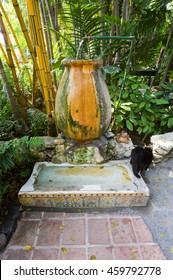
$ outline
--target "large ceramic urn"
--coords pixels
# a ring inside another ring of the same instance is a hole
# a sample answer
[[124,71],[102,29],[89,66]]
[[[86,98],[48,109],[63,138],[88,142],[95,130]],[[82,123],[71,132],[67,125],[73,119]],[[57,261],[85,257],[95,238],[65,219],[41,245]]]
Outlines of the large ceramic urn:
[[111,102],[107,86],[101,72],[102,60],[75,60],[65,59],[61,63],[66,67],[60,81],[56,97],[55,110],[56,121],[59,128],[66,137],[81,141],[98,138],[107,130],[111,120]]

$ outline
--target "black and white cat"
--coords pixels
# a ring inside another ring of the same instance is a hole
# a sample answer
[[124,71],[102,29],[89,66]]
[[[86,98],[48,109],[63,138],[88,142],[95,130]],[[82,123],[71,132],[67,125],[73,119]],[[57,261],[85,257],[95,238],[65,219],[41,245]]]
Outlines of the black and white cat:
[[140,178],[139,172],[141,172],[148,169],[153,159],[153,155],[152,150],[151,148],[138,146],[134,148],[131,153],[131,160],[130,162],[132,165],[133,172],[136,177]]

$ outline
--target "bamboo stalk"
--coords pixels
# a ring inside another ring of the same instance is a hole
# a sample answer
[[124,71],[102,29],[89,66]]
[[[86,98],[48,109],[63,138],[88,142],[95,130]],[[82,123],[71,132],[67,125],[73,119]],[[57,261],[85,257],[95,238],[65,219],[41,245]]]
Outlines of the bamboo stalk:
[[42,29],[40,13],[39,9],[38,0],[34,0],[36,13],[36,17],[34,17],[37,21],[37,22],[39,37],[38,37],[40,41],[39,43],[41,47],[43,55],[44,65],[46,75],[48,84],[48,88],[50,92],[51,101],[53,110],[54,110],[55,96],[52,80],[52,76],[51,76],[49,60],[48,54],[46,48],[45,42],[44,40],[43,29]]
[[6,33],[6,31],[4,27],[4,23],[3,21],[1,11],[0,13],[0,26],[1,30],[4,40],[6,48],[7,55],[9,63],[9,66],[12,72],[13,79],[14,83],[16,89],[18,102],[20,106],[22,115],[27,124],[28,120],[28,119],[25,108],[25,100],[20,88],[16,72],[11,51],[11,48],[9,44],[8,37]]
[[13,45],[11,41],[10,37],[4,24],[4,28],[8,42],[9,45],[11,49],[12,54],[14,58],[15,63],[18,69],[20,69],[20,67],[16,54],[14,50]]
[[28,8],[29,18],[31,33],[31,37],[33,41],[33,45],[36,46],[35,48],[38,59],[38,66],[40,70],[40,80],[42,85],[44,101],[45,101],[46,110],[48,115],[52,115],[52,112],[54,108],[52,105],[51,99],[49,95],[49,91],[46,89],[46,85],[47,83],[45,75],[43,74],[44,70],[44,65],[42,51],[39,50],[38,46],[40,46],[42,50],[43,47],[40,42],[41,42],[40,34],[38,31],[38,25],[36,11],[34,4],[34,1],[30,0],[28,1],[27,2]]
[[[19,51],[24,65],[25,64],[27,63],[27,60],[26,60],[22,50],[19,43],[18,39],[15,33],[10,21],[4,8],[1,2],[0,3],[0,7],[3,14],[6,20],[6,22],[7,22],[13,36]],[[27,67],[27,72],[30,83],[31,85],[32,83],[31,75]]]
[[[33,63],[33,64],[35,71],[35,72],[38,77],[40,84],[40,85],[42,89],[42,94],[43,92],[42,83],[39,67],[38,63],[37,62],[36,56],[36,52],[29,35],[23,18],[20,9],[19,5],[17,0],[12,0],[12,3],[16,12],[16,14],[18,18],[21,28],[23,33],[30,52]],[[35,85],[33,85],[33,89],[35,89]],[[34,92],[33,90],[33,94],[35,94]],[[43,98],[44,98],[44,94],[43,94]],[[48,112],[47,113],[48,115]]]
[[15,10],[23,33],[29,49],[34,65],[36,71],[39,78],[39,80],[41,80],[40,77],[39,71],[39,67],[37,62],[35,54],[35,50],[34,49],[30,38],[24,21],[20,10],[19,5],[17,0],[12,0],[13,5]]
[[4,49],[1,43],[0,45],[0,51],[2,52],[3,56],[5,59],[7,63],[8,65],[9,63],[8,58]]

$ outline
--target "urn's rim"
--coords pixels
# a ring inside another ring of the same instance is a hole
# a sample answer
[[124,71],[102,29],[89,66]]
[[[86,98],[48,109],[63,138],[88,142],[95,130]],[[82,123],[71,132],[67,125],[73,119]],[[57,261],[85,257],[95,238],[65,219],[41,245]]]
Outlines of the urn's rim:
[[61,63],[64,65],[68,66],[69,64],[69,66],[72,65],[101,65],[103,64],[103,60],[101,59],[70,59],[66,58],[64,59],[63,59]]

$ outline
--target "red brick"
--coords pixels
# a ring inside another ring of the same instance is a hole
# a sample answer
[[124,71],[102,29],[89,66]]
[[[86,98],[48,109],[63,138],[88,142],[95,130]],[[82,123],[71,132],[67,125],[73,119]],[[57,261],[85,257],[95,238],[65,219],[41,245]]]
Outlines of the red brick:
[[65,220],[64,225],[63,235],[63,239],[62,244],[69,245],[81,245],[85,244],[85,220],[83,219],[68,219],[70,220]]
[[152,235],[150,231],[142,219],[143,218],[133,218],[132,220],[135,230],[136,235],[138,242],[152,242],[153,240],[153,239]]
[[65,251],[66,253],[64,254],[61,250],[60,255],[60,260],[86,260],[86,249],[84,248],[69,248],[67,247]]
[[92,248],[88,248],[88,259],[91,260],[89,259],[104,260],[111,260],[115,259],[113,257],[112,247],[92,247],[94,248],[90,247]]
[[29,260],[31,257],[32,251],[20,249],[12,250],[14,249],[8,249],[3,256],[4,257],[1,259],[5,260]]
[[147,245],[143,246],[140,246],[144,261],[145,260],[162,260],[166,259],[166,258],[158,245]]
[[115,248],[116,259],[119,260],[138,260],[142,259],[140,257],[139,251],[138,253],[138,248],[134,246],[119,246]]
[[14,234],[10,243],[10,245],[16,245],[21,246],[32,245],[30,246],[34,245],[34,243],[39,224],[39,221],[27,220],[28,221],[22,220],[21,220],[18,225],[16,232]]
[[110,230],[109,228],[107,219],[89,219],[88,222],[88,242],[91,244],[108,244],[110,241],[109,230]]
[[55,246],[59,245],[60,241],[60,236],[61,238],[62,231],[60,227],[62,226],[62,221],[58,220],[43,220],[43,222],[40,228],[40,231],[37,242],[37,246],[45,246],[52,245],[50,246],[57,245]]
[[113,240],[116,244],[127,243],[132,243],[136,242],[136,240],[132,226],[131,221],[129,218],[117,218],[119,219],[113,218],[115,219],[110,219],[111,225],[111,229]]
[[56,249],[43,249],[42,248],[34,250],[34,253],[32,259],[35,260],[57,260],[58,258],[58,250]]

